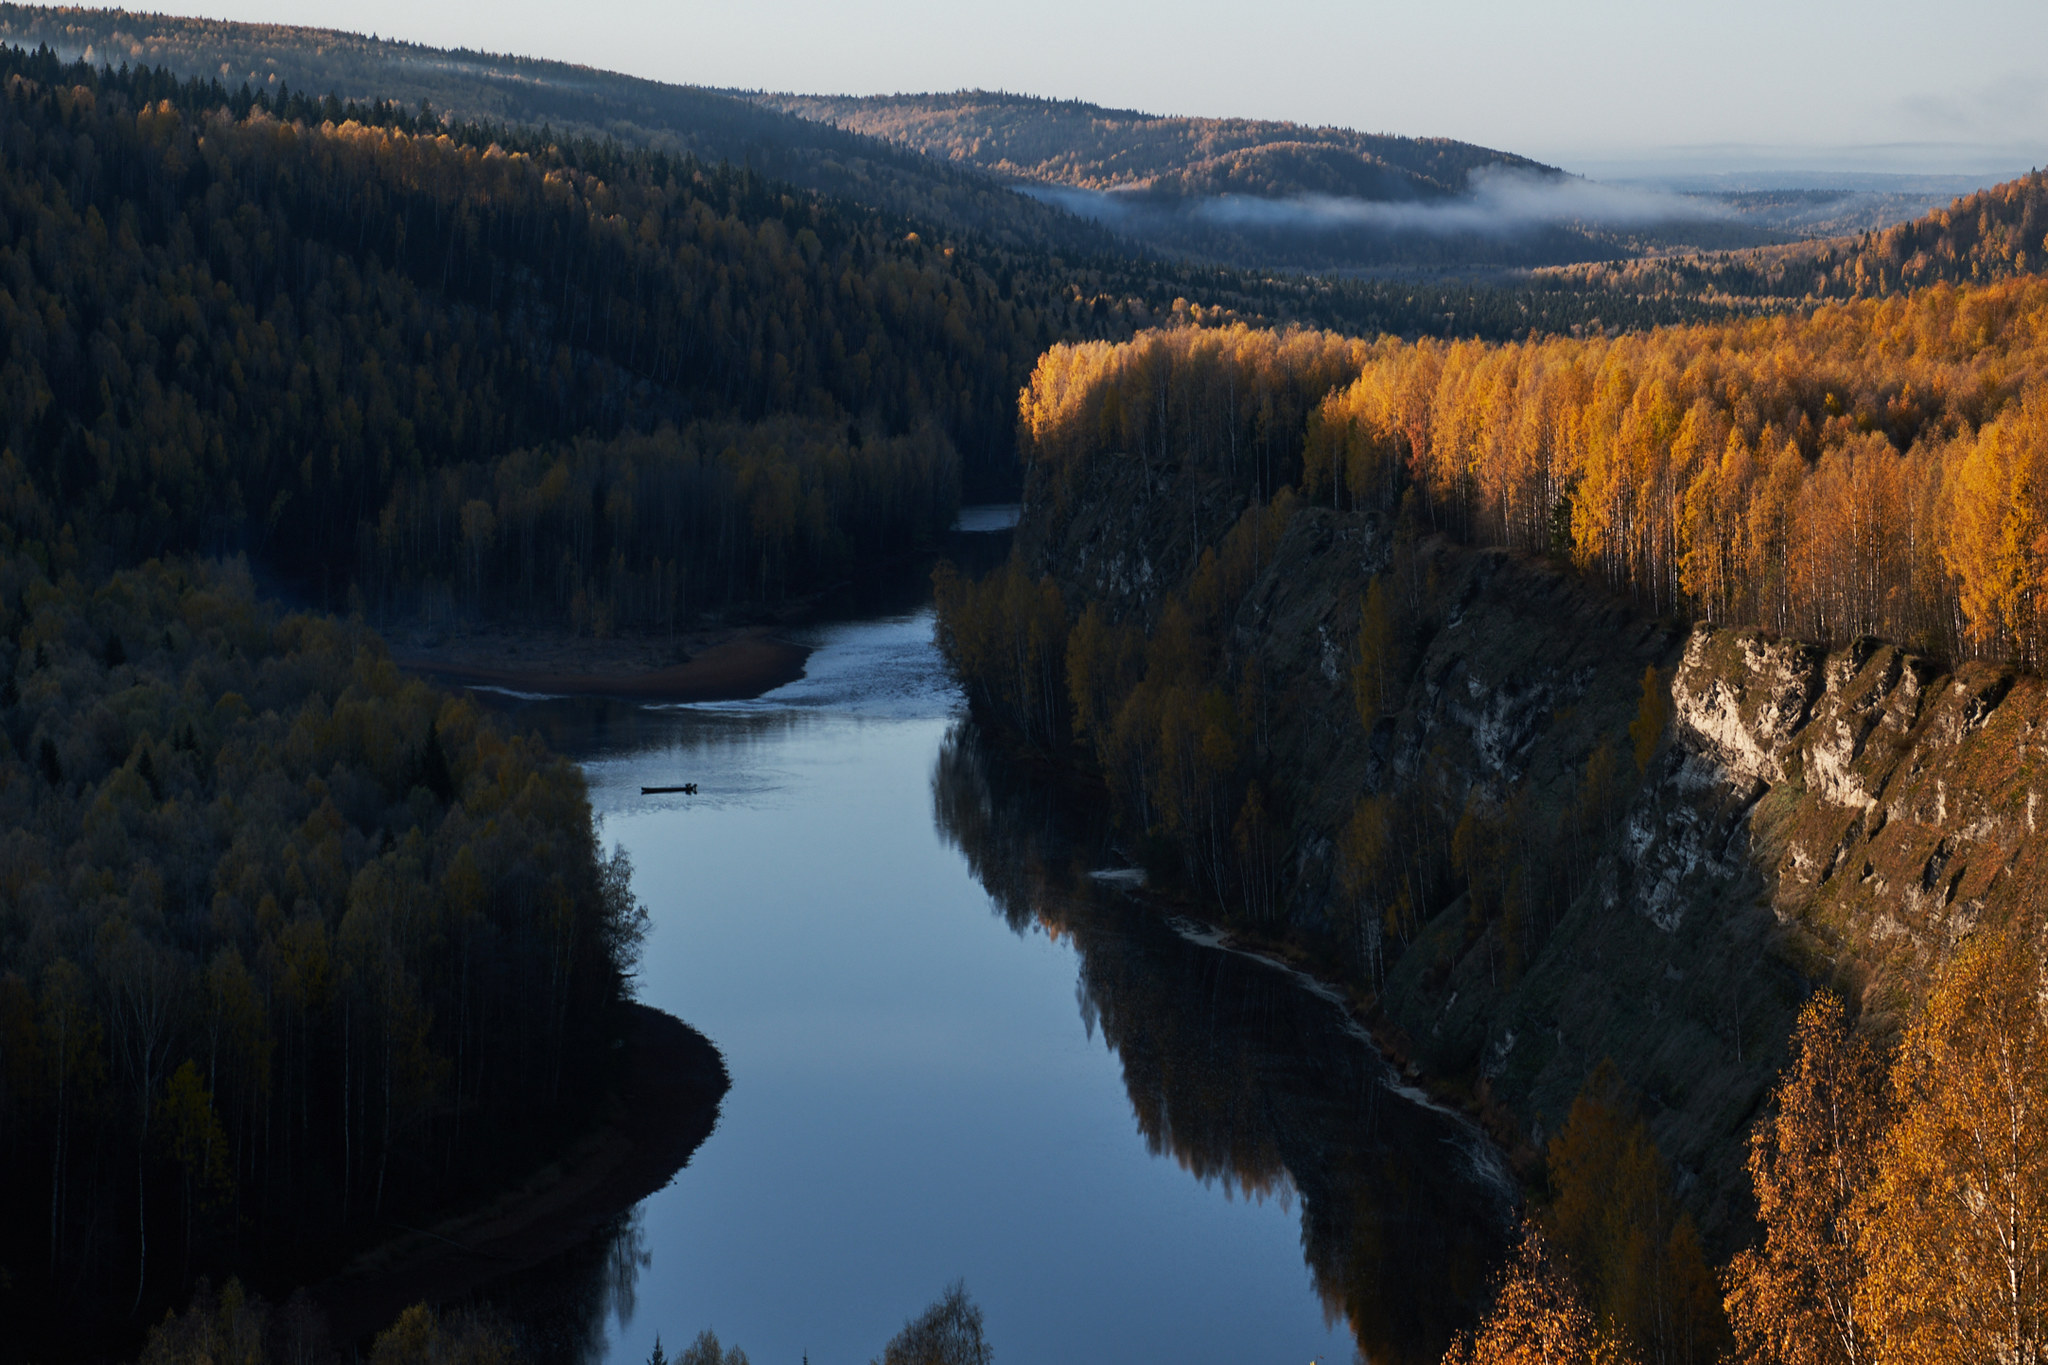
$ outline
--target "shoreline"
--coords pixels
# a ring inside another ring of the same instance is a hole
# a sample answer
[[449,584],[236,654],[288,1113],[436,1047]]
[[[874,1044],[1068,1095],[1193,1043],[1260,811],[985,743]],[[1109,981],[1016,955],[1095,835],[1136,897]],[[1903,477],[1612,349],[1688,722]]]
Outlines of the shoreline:
[[777,626],[749,626],[690,632],[674,639],[633,637],[598,640],[559,632],[507,629],[470,631],[444,638],[435,634],[391,637],[391,658],[401,669],[447,685],[553,697],[592,697],[638,702],[703,702],[751,699],[801,678],[811,649],[784,638]]
[[483,1206],[458,1214],[425,1229],[408,1229],[360,1255],[334,1276],[308,1289],[336,1343],[367,1340],[416,1302],[443,1302],[470,1293],[504,1276],[539,1265],[587,1240],[614,1218],[672,1181],[715,1128],[729,1079],[722,1056],[707,1038],[673,1016],[636,1002],[626,1005],[628,1062],[621,1087],[605,1104],[597,1124],[556,1158]]
[[[1315,989],[1349,1020],[1401,1080],[1431,1102],[1454,1111],[1479,1129],[1526,1191],[1544,1159],[1511,1113],[1488,1093],[1484,1080],[1475,1085],[1426,1071],[1415,1062],[1409,1037],[1386,1017],[1375,994],[1328,970],[1297,940],[1220,925],[1194,901],[1142,882],[1117,888],[1115,894],[1180,934],[1175,922],[1198,927],[1216,949],[1259,959],[1273,967],[1300,977],[1303,989]],[[1099,779],[1070,763],[1020,748],[1006,730],[985,722],[988,733],[996,735],[1009,758],[1051,785],[1070,809],[1089,809],[1099,816],[1107,814],[1107,794]],[[1099,846],[1133,868],[1138,867],[1127,851],[1107,839]]]
[[[1189,940],[1257,960],[1297,978],[1300,987],[1318,994],[1341,1012],[1420,1101],[1452,1112],[1474,1125],[1494,1149],[1525,1195],[1542,1158],[1511,1115],[1484,1091],[1425,1071],[1416,1064],[1405,1034],[1387,1020],[1375,997],[1343,978],[1325,971],[1302,946],[1291,940],[1229,928],[1216,923],[1191,904],[1142,886],[1120,893]],[[1199,928],[1201,937],[1190,936],[1180,925]]]

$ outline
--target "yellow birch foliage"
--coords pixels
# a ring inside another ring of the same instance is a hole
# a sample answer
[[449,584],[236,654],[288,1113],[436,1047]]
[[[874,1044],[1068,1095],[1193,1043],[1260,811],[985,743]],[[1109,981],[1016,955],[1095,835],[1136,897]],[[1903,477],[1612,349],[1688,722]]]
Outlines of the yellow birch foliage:
[[1610,1334],[1603,1332],[1581,1298],[1571,1278],[1534,1224],[1524,1223],[1516,1255],[1504,1273],[1491,1311],[1476,1332],[1459,1334],[1444,1357],[1444,1365],[1623,1365],[1630,1358]]
[[1667,685],[1654,665],[1648,665],[1642,677],[1638,715],[1628,728],[1638,773],[1646,773],[1670,719],[1672,709]]
[[1872,632],[1954,654],[2048,663],[2048,620],[2039,591],[2048,574],[2048,278],[2022,277],[1988,287],[1939,287],[1782,315],[1616,336],[1532,338],[1519,343],[1355,341],[1319,332],[1188,327],[1048,350],[1019,402],[1024,450],[1060,491],[1097,458],[1142,461],[1150,484],[1175,472],[1233,482],[1262,499],[1285,483],[1340,511],[1394,511],[1412,491],[1431,528],[1515,550],[1566,557],[1653,609],[1829,641]]
[[1762,1245],[1739,1252],[1729,1270],[1726,1305],[1741,1359],[1754,1365],[1862,1365],[1873,1358],[1870,1332],[1857,1302],[1862,1266],[1859,1242],[1870,1215],[1869,1200],[1884,1132],[1882,1071],[1868,1044],[1849,1031],[1840,999],[1821,991],[1802,1010],[1795,1032],[1791,1065],[1775,1094],[1775,1112],[1752,1133],[1749,1166],[1765,1236]]
[[1865,1227],[1860,1246],[1867,1268],[1858,1305],[1870,1323],[1877,1365],[1947,1365],[1978,1361],[2036,1365],[2048,1358],[2048,1081],[2048,1012],[2044,1012],[2042,971],[2036,946],[2017,935],[1984,934],[1963,946],[1944,974],[1895,1059],[1891,1083],[1899,1114],[1882,1156],[1876,1191],[1881,1213]]
[[2042,592],[2048,581],[2048,391],[2035,389],[2003,417],[1981,430],[1956,476],[1946,560],[1959,585],[1962,606],[1976,644],[1990,652],[2015,655],[2033,668],[2043,665]]

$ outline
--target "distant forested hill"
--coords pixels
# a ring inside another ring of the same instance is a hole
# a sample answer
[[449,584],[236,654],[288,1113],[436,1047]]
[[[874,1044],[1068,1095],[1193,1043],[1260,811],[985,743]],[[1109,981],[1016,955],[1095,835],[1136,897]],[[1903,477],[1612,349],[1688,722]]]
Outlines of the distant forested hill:
[[960,91],[942,94],[843,97],[767,94],[753,96],[758,104],[888,140],[1007,176],[1092,189],[1149,188],[1178,193],[1217,193],[1226,189],[1273,196],[1303,193],[1338,193],[1373,199],[1421,199],[1462,192],[1478,168],[1504,168],[1556,175],[1554,169],[1520,156],[1445,138],[1416,138],[1265,120],[1160,116],[1084,103],[982,91]]
[[1844,299],[1901,293],[1934,283],[1982,283],[2041,271],[2048,262],[2048,173],[2037,171],[1956,199],[1946,207],[1878,231],[1747,252],[1668,257],[1540,272],[1536,283],[1544,287],[1578,288],[1594,292],[1758,300]]
[[359,102],[392,101],[414,111],[424,102],[459,119],[551,128],[562,137],[589,137],[730,164],[946,229],[976,233],[1008,245],[1086,253],[1112,249],[1105,231],[1054,208],[1022,198],[987,175],[852,132],[835,129],[700,87],[670,84],[554,61],[431,47],[333,30],[131,13],[120,10],[0,4],[0,41],[32,49],[46,43],[62,57],[107,65],[145,65],[274,94],[282,86]]
[[1030,186],[1031,192],[1134,239],[1176,254],[1245,266],[1325,270],[1443,266],[1522,266],[1630,258],[1678,243],[1702,247],[1748,246],[1783,238],[1716,203],[1665,195],[1661,207],[1587,195],[1585,182],[1523,156],[1444,138],[1420,138],[1263,120],[1163,116],[1072,101],[977,91],[844,98],[757,92],[749,97],[767,107],[881,138]]

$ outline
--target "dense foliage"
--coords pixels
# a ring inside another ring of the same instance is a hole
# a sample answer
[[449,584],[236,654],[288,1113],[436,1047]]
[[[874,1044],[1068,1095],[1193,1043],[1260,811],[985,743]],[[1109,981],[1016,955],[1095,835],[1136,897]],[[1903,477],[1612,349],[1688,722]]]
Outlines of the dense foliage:
[[527,621],[562,619],[578,632],[605,636],[624,625],[675,631],[705,604],[774,600],[923,544],[952,517],[960,495],[951,445],[933,427],[864,441],[858,427],[784,417],[749,424],[707,423],[513,453],[494,463],[461,463],[396,484],[376,527],[373,552],[359,574],[368,601],[387,612],[410,604],[419,593],[451,613],[509,614]]
[[[1875,633],[1954,657],[1989,655],[2040,667],[2048,657],[2048,619],[2037,587],[2048,574],[2048,480],[2048,283],[2031,279],[1971,290],[1939,286],[1901,297],[1826,306],[1810,313],[1609,338],[1551,338],[1504,345],[1280,340],[1246,330],[1151,333],[1125,345],[1064,346],[1044,356],[1022,401],[1026,438],[1053,486],[1086,458],[1138,459],[1181,476],[1232,478],[1250,494],[1298,481],[1307,497],[1346,509],[1394,509],[1412,488],[1431,523],[1475,542],[1565,556],[1659,612],[1762,626],[1776,633],[1836,642]],[[1243,462],[1269,397],[1321,387],[1334,356],[1360,355],[1356,378],[1331,387],[1306,424],[1280,423],[1254,466]]]
[[1612,262],[1540,272],[1547,284],[1594,291],[1724,298],[1846,299],[1897,293],[1936,283],[1979,284],[2039,271],[2048,259],[2048,174],[2038,171],[1957,199],[1945,209],[1857,236],[1747,252]]
[[[1885,1065],[1868,1039],[1853,1032],[1839,998],[1821,991],[1803,1009],[1774,1105],[1753,1130],[1751,1162],[1763,1232],[1761,1243],[1738,1254],[1727,1274],[1726,1308],[1738,1359],[1756,1365],[1935,1365],[1978,1360],[2035,1361],[2048,1352],[2048,1148],[2041,1136],[2048,1086],[2037,922],[1987,930],[1960,947]],[[1525,1249],[1480,1330],[1446,1357],[1447,1365],[1499,1365],[1536,1359],[1666,1361],[1704,1358],[1698,1350],[1675,1350],[1653,1329],[1675,1316],[1661,1310],[1644,1332],[1599,1309],[1600,1289],[1586,1279],[1584,1256],[1554,1260]]]
[[532,1161],[604,1086],[617,1006],[642,925],[623,858],[600,861],[580,774],[534,741],[499,735],[470,708],[399,674],[368,631],[324,617],[279,616],[257,605],[246,575],[152,563],[90,589],[14,555],[0,561],[0,1083],[0,1148],[9,1171],[9,1215],[0,1226],[0,1302],[18,1350],[68,1312],[119,1339],[134,1310],[178,1299],[196,1273],[235,1266],[267,1285],[288,1285],[391,1217],[416,1217]]
[[[937,422],[959,442],[996,459],[1008,444],[1007,394],[1039,342],[1037,315],[940,250],[892,237],[879,244],[827,206],[782,195],[753,177],[645,155],[608,166],[610,180],[540,149],[535,155],[350,119],[340,106],[286,98],[287,122],[245,101],[243,114],[205,112],[217,93],[144,74],[57,85],[90,74],[17,54],[10,61],[47,79],[11,78],[0,122],[9,169],[0,206],[0,264],[9,353],[1,367],[14,529],[45,544],[90,535],[118,555],[241,546],[310,581],[345,582],[386,503],[406,481],[578,434],[610,435],[663,418],[797,413],[835,422],[854,414],[878,437]],[[949,507],[917,509],[942,526]]]
[[[168,1314],[151,1332],[137,1365],[336,1365],[343,1359],[309,1297],[299,1292],[281,1307],[274,1306],[233,1278],[217,1294],[202,1280],[185,1312]],[[373,1365],[525,1365],[534,1358],[505,1325],[487,1312],[439,1311],[417,1303],[377,1336],[366,1353],[351,1350],[349,1358]]]

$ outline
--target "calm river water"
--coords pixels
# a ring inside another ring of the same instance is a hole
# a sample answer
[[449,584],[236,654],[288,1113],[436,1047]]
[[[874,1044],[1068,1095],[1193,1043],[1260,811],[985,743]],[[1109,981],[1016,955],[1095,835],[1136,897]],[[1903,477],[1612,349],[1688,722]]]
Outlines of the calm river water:
[[[1508,1190],[1486,1147],[1466,1125],[1397,1092],[1390,1072],[1334,1005],[1279,969],[1220,949],[1136,906],[1097,873],[1113,862],[978,741],[933,649],[928,609],[817,629],[807,677],[755,702],[679,708],[536,701],[513,713],[583,761],[605,838],[631,851],[637,892],[653,913],[638,994],[706,1033],[724,1053],[733,1080],[717,1128],[682,1173],[598,1244],[494,1296],[513,1312],[550,1325],[562,1359],[639,1364],[659,1336],[671,1351],[708,1327],[759,1365],[863,1363],[952,1280],[964,1278],[1005,1365],[1033,1363],[1433,1360],[1470,1312],[1504,1235]],[[640,786],[696,781],[697,797],[641,796]]]

